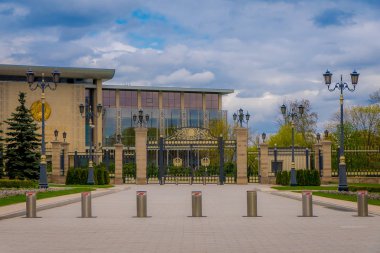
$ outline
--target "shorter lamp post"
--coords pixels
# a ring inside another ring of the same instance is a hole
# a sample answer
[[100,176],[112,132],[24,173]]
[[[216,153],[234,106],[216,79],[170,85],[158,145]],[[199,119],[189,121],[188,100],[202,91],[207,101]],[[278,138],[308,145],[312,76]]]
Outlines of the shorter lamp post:
[[59,131],[56,129],[54,131],[55,141],[58,141],[58,139],[57,139]]
[[265,144],[266,134],[264,131],[262,134],[262,138],[263,144],[264,142]]
[[35,82],[35,74],[30,68],[26,73],[27,82],[28,82],[30,90],[33,91],[40,87],[41,91],[41,138],[41,155],[39,169],[39,188],[48,188],[48,184],[46,166],[46,156],[45,133],[45,89],[48,88],[51,90],[56,90],[57,85],[60,81],[60,72],[55,69],[52,73],[52,79],[53,83],[49,83],[45,81],[44,73],[42,73],[42,78],[41,82]]
[[95,127],[93,123],[93,119],[94,117],[98,117],[100,116],[102,112],[102,108],[103,108],[101,104],[96,105],[96,111],[94,112],[91,105],[89,103],[87,99],[85,105],[81,104],[80,103],[79,108],[81,116],[86,118],[86,122],[88,119],[90,127],[89,149],[89,154],[90,158],[89,165],[89,171],[87,180],[87,184],[91,184],[91,185],[95,183],[94,178],[93,160],[92,151],[92,146],[93,128]]
[[149,118],[149,114],[146,114],[145,116],[145,120],[144,118],[143,111],[141,108],[138,112],[138,115],[134,114],[133,116],[133,120],[136,126],[137,125],[139,127],[143,127],[145,123],[146,126],[148,122],[150,117]]
[[67,133],[65,132],[62,133],[63,139],[63,141],[66,142]]
[[233,115],[233,119],[238,125],[239,123],[241,128],[242,127],[242,123],[246,123],[248,128],[248,122],[250,118],[250,113],[249,115],[248,110],[246,114],[244,114],[243,109],[240,108],[238,111],[238,113],[235,112]]
[[350,74],[351,78],[352,88],[346,83],[342,81],[342,74],[340,78],[340,82],[336,83],[331,89],[330,87],[332,80],[332,73],[328,70],[323,74],[325,81],[325,83],[329,91],[331,92],[337,89],[340,91],[340,137],[339,160],[339,168],[338,172],[339,176],[339,182],[338,191],[348,191],[348,188],[346,172],[346,166],[344,152],[344,129],[343,120],[344,116],[343,111],[343,102],[344,100],[343,95],[343,91],[346,89],[351,92],[355,91],[356,86],[358,83],[359,74],[355,70]]
[[295,167],[294,146],[294,120],[297,118],[301,117],[304,111],[304,107],[302,104],[298,106],[298,112],[295,111],[295,107],[292,108],[290,112],[289,113],[285,104],[284,103],[281,107],[281,112],[285,119],[285,123],[287,121],[287,117],[291,119],[292,137],[291,155],[292,155],[291,167],[290,176],[290,185],[292,186],[296,186],[297,184],[296,174]]

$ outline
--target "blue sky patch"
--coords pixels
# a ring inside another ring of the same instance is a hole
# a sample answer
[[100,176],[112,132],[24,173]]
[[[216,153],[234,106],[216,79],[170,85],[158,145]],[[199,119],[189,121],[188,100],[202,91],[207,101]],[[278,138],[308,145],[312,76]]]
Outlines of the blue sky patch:
[[319,27],[336,26],[343,26],[352,23],[352,17],[355,16],[351,13],[336,9],[327,9],[322,12],[318,15],[314,17],[314,24]]
[[132,12],[131,14],[133,18],[134,18],[144,22],[151,21],[158,21],[165,22],[167,21],[165,17],[166,16],[161,15],[157,13],[153,13],[146,10],[138,9],[137,9],[133,11]]

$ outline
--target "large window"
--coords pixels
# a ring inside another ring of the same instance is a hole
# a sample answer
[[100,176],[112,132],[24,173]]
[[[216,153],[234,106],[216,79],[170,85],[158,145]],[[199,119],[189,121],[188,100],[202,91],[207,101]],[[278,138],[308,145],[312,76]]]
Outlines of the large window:
[[141,92],[141,102],[142,108],[157,108],[159,107],[158,98],[158,92]]
[[137,91],[132,91],[120,90],[120,107],[137,107],[138,104],[137,99]]
[[219,101],[218,94],[207,94],[205,95],[206,105],[206,109],[217,109],[215,110],[219,109]]
[[190,109],[201,109],[203,108],[202,103],[202,94],[198,93],[184,93],[184,107]]
[[163,109],[164,108],[172,108],[177,109],[181,108],[180,93],[176,92],[164,92],[162,96]]
[[116,105],[116,97],[115,90],[103,90],[103,106],[106,107],[115,107]]

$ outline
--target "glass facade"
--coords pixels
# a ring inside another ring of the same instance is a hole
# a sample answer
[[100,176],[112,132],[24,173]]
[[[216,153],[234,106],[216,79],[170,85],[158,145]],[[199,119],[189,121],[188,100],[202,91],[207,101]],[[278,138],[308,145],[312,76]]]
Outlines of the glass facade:
[[205,94],[206,109],[217,109],[215,110],[219,109],[219,98],[218,94]]
[[200,93],[184,93],[184,108],[187,109],[191,108],[192,109],[202,109],[203,107],[202,98],[202,94]]
[[116,105],[116,91],[114,90],[103,90],[102,95],[103,103],[103,107],[115,107]]
[[137,109],[138,103],[137,91],[132,91],[120,90],[119,97],[120,95],[120,107],[136,107]]
[[[111,89],[103,90],[103,103],[105,110],[103,117],[103,147],[112,147],[116,142],[118,134],[121,134],[122,142],[126,147],[135,147],[135,135],[133,117],[134,114],[138,114],[139,106],[139,98],[145,119],[145,114],[149,114],[149,121],[146,125],[148,129],[148,139],[158,139],[159,135],[170,136],[177,128],[186,127],[194,127],[207,128],[213,120],[227,120],[227,116],[226,111],[219,110],[219,94],[213,93],[206,93],[184,92],[182,96],[180,92],[162,92],[162,107],[159,109],[159,91],[149,91],[123,90],[116,91]],[[86,90],[86,98],[93,100],[92,90]],[[88,143],[89,135],[89,127],[86,123],[86,143]],[[118,101],[115,96],[119,96]],[[116,106],[116,101],[120,102]],[[182,97],[185,100],[181,101]]]
[[181,101],[180,99],[181,97],[179,92],[164,92],[162,95],[162,104],[163,108],[169,108],[180,109],[181,107]]
[[154,92],[142,91],[141,94],[141,104],[142,108],[159,108],[158,92]]

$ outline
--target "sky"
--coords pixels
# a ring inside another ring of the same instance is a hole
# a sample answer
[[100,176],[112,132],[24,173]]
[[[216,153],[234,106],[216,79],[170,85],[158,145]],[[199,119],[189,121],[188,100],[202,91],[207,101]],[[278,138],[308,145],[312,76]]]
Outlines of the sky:
[[251,133],[275,133],[279,126],[277,122],[281,118],[280,107],[286,101],[298,99],[309,99],[314,112],[318,113],[318,131],[322,132],[332,117],[339,109],[339,91],[329,92],[321,76],[328,68],[333,74],[333,81],[338,83],[341,74],[344,81],[350,83],[350,73],[355,69],[360,73],[359,82],[354,92],[344,91],[345,106],[367,105],[370,94],[380,89],[380,1],[375,0],[309,1],[295,1],[215,0],[149,0],[139,1],[117,0],[67,0],[63,1],[43,0],[24,0],[14,1],[0,0],[0,64],[37,65],[71,67],[116,68],[116,76],[105,84],[120,85],[166,86],[235,89],[234,93],[223,98],[223,105],[231,120],[233,112],[241,108],[251,114],[249,125]]

